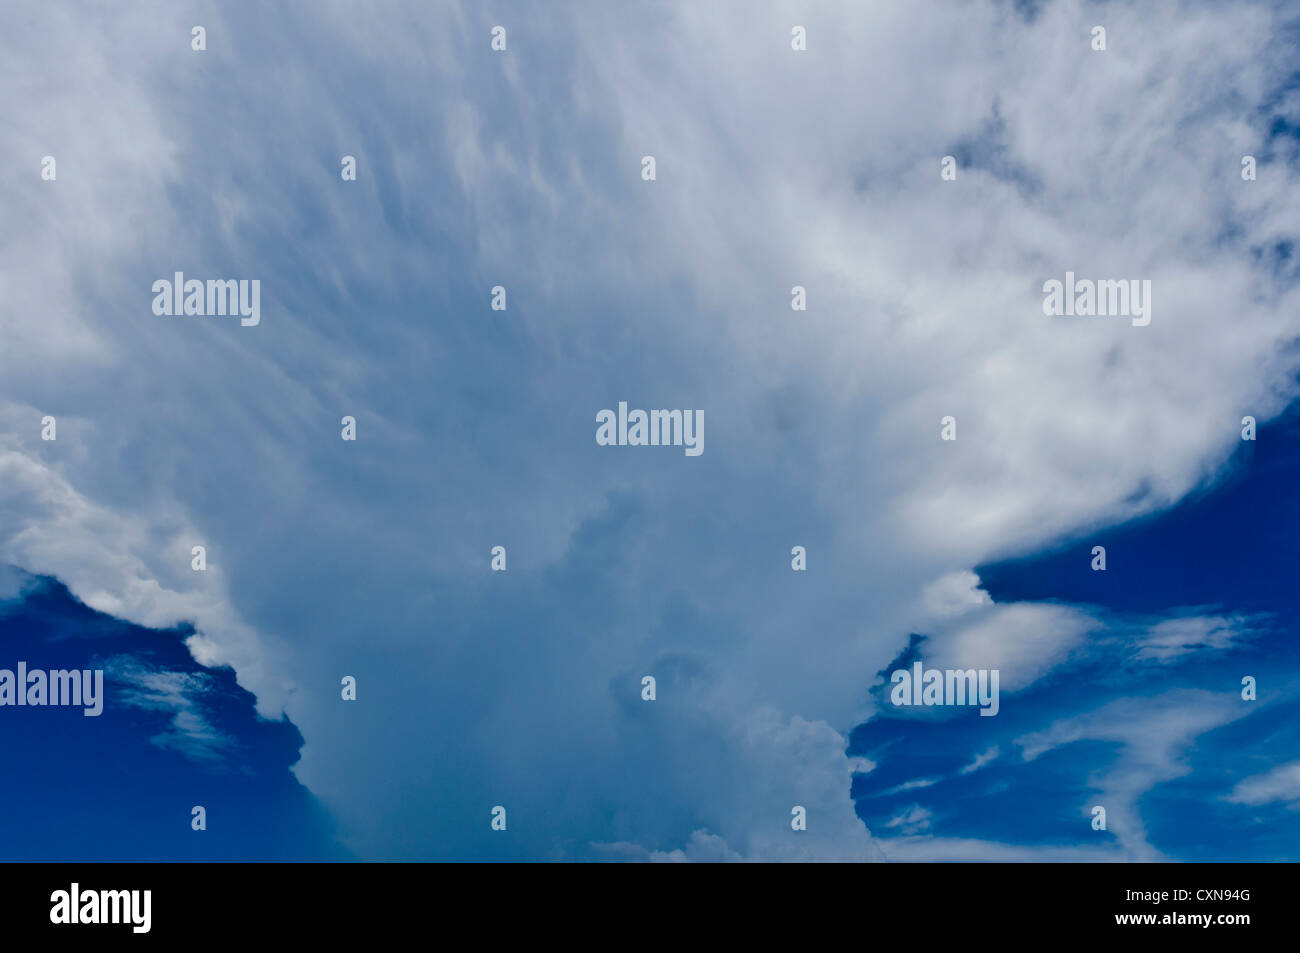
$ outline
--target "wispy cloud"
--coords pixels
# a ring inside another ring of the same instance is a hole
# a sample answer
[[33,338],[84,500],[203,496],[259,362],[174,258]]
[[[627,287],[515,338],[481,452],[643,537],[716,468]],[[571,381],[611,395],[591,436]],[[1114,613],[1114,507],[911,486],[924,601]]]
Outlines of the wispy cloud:
[[918,805],[913,806],[891,818],[885,825],[886,828],[904,836],[909,836],[917,834],[930,828],[931,811]]
[[1151,660],[1164,663],[1175,661],[1193,653],[1226,651],[1237,646],[1257,634],[1257,626],[1249,619],[1242,616],[1227,617],[1194,615],[1162,621],[1152,627],[1138,639],[1136,657],[1141,660]]
[[1238,783],[1233,790],[1226,798],[1230,802],[1249,805],[1259,805],[1276,802],[1293,804],[1300,801],[1300,760],[1275,767],[1270,771],[1247,778]]
[[1198,737],[1253,712],[1234,692],[1218,693],[1189,689],[1175,689],[1154,697],[1121,698],[1087,713],[1062,719],[1043,731],[1030,733],[1016,740],[1025,761],[1032,761],[1057,748],[1085,740],[1109,741],[1118,745],[1117,755],[1108,767],[1086,782],[1095,792],[1095,802],[1080,798],[1079,815],[1086,816],[1094,803],[1106,808],[1109,827],[1132,860],[1159,860],[1162,853],[1148,842],[1145,824],[1138,808],[1139,798],[1158,784],[1185,775],[1191,770],[1185,757]]
[[973,761],[961,768],[959,774],[964,775],[970,774],[976,771],[995,760],[999,755],[999,747],[995,745],[976,755]]
[[215,765],[221,762],[235,748],[235,740],[213,726],[205,712],[205,698],[214,688],[211,678],[202,672],[181,672],[156,669],[137,659],[126,656],[116,656],[103,663],[108,678],[126,683],[126,687],[119,690],[117,700],[123,704],[143,710],[170,713],[172,717],[168,728],[150,740],[159,747],[170,748],[196,761]]

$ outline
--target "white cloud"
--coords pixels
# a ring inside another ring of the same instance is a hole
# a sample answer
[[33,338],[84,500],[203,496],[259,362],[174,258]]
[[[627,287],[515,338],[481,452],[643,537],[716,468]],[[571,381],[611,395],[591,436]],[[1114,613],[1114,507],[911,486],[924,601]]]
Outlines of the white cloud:
[[922,594],[924,605],[931,613],[941,618],[949,618],[961,615],[971,610],[991,604],[992,600],[989,594],[981,588],[978,575],[968,569],[944,575],[925,588]]
[[911,790],[923,789],[932,786],[938,782],[941,778],[921,778],[907,781],[873,795],[872,796],[880,797],[887,796]]
[[129,706],[152,711],[169,712],[173,715],[168,729],[151,739],[157,746],[174,749],[197,761],[211,763],[221,761],[234,748],[235,740],[211,724],[205,713],[202,698],[212,690],[211,676],[201,672],[179,672],[152,668],[131,657],[117,656],[104,662],[104,670],[110,677],[131,686],[121,691],[117,700]]
[[[1261,148],[1262,127],[1247,127],[1234,95],[1250,101],[1286,81],[1286,58],[1266,54],[1271,18],[1264,7],[1237,8],[1229,38],[1220,8],[1164,2],[1110,14],[1111,50],[1097,55],[1087,47],[1087,6],[1053,3],[1029,26],[1008,16],[1005,5],[980,4],[954,19],[939,4],[845,9],[812,25],[807,56],[781,49],[783,10],[759,4],[742,21],[707,3],[678,8],[654,28],[613,30],[612,15],[589,17],[581,34],[626,128],[627,146],[661,151],[661,178],[645,213],[675,238],[657,254],[679,254],[704,301],[730,326],[737,352],[762,366],[783,365],[826,382],[823,407],[876,407],[875,422],[848,453],[842,442],[810,471],[820,492],[840,496],[850,474],[871,474],[869,499],[893,502],[902,544],[958,554],[968,566],[991,554],[1027,549],[1075,528],[1164,507],[1207,479],[1235,445],[1242,407],[1276,413],[1289,389],[1281,346],[1297,332],[1296,291],[1253,270],[1249,247],[1291,233],[1297,210],[1295,169],[1274,164],[1258,183],[1244,183],[1222,153],[1225,138],[1241,153]],[[1040,310],[1042,281],[1066,272],[1153,279],[1156,311],[1147,329],[1101,319],[1047,319]],[[939,181],[938,158],[963,140],[1003,150],[1019,175],[968,164],[954,184]],[[753,316],[779,313],[780,296],[796,281],[810,287],[810,311],[795,324]],[[939,419],[957,416],[958,441],[939,441]],[[1235,243],[1221,242],[1225,217],[1245,229]],[[1249,328],[1223,319],[1248,306]],[[827,96],[839,88],[873,91],[871,96]],[[655,48],[653,79],[642,71]]]
[[706,831],[694,831],[686,848],[667,852],[654,851],[650,853],[649,858],[652,862],[737,862],[744,859],[729,847],[723,839]]
[[970,622],[938,631],[924,646],[925,663],[930,667],[948,669],[986,669],[999,671],[999,691],[1019,691],[1068,659],[1071,653],[1082,645],[1087,634],[1099,628],[1100,623],[1084,611],[1066,606],[1032,603],[1014,603],[991,606]]
[[963,775],[974,773],[994,760],[999,756],[999,747],[995,745],[986,750],[977,754],[973,761],[963,767],[959,773]]
[[1267,772],[1241,780],[1226,799],[1235,803],[1250,805],[1259,805],[1276,802],[1300,802],[1300,760],[1279,765]]
[[1164,620],[1150,628],[1138,641],[1137,659],[1170,662],[1196,652],[1223,651],[1234,647],[1253,633],[1254,629],[1249,620],[1243,617],[1199,616],[1187,616]]
[[897,829],[898,833],[904,836],[914,835],[930,828],[930,821],[932,814],[929,810],[918,805],[913,805],[912,807],[896,815],[886,822],[885,827],[891,831]]
[[855,774],[868,774],[875,770],[878,764],[867,757],[856,756],[849,759],[851,771]]
[[88,607],[150,628],[170,628],[189,622],[197,630],[187,643],[195,657],[205,665],[233,664],[241,685],[257,693],[259,709],[268,716],[279,711],[291,687],[286,679],[267,673],[262,662],[262,642],[230,605],[221,568],[211,564],[204,573],[191,570],[191,545],[207,537],[190,527],[176,523],[177,515],[162,508],[146,517],[121,512],[92,503],[71,486],[58,472],[18,450],[0,447],[0,559],[32,573],[56,576]]
[[1027,863],[1118,862],[1128,860],[1123,852],[1110,847],[1014,845],[979,839],[945,838],[929,836],[877,837],[876,842],[887,860],[895,862],[1023,862]]
[[1087,782],[1095,788],[1094,801],[1085,792],[1080,799],[1080,825],[1084,825],[1094,803],[1106,808],[1108,830],[1114,834],[1130,860],[1162,860],[1162,854],[1147,841],[1146,829],[1138,808],[1139,797],[1156,785],[1186,775],[1190,770],[1183,756],[1198,736],[1245,716],[1252,709],[1243,705],[1234,693],[1214,693],[1202,690],[1176,689],[1152,698],[1123,698],[1081,715],[1060,719],[1041,732],[1032,732],[1016,740],[1026,761],[1032,761],[1057,748],[1084,740],[1110,741],[1118,746],[1115,759],[1109,769]]

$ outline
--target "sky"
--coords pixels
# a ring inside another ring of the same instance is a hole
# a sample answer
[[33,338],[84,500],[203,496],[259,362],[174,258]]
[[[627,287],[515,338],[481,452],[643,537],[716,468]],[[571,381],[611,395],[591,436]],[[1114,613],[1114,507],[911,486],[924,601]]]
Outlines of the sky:
[[[0,746],[33,770],[0,793],[6,859],[605,860],[1294,860],[1300,802],[1294,537],[1300,313],[1295,252],[1300,186],[1300,13],[1286,2],[658,3],[278,2],[5,5],[0,11],[0,341],[0,666],[103,668],[105,713],[0,707]],[[892,704],[891,673],[915,665],[1000,673],[999,712]],[[619,405],[702,412],[704,451],[598,444],[596,414]],[[260,318],[155,314],[153,284],[176,274],[260,282]],[[1044,282],[1067,277],[1151,281],[1150,319],[1044,314]]]

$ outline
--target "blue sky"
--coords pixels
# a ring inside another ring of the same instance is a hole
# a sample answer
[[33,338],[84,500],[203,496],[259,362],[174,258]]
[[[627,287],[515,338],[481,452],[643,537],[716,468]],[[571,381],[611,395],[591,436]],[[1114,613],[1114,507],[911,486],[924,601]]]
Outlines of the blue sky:
[[[102,714],[87,718],[79,708],[9,708],[0,746],[16,782],[5,786],[3,833],[6,859],[40,861],[199,860],[342,860],[351,856],[337,844],[336,831],[322,806],[290,773],[303,739],[291,722],[259,720],[250,695],[237,686],[230,669],[206,669],[194,662],[181,641],[186,632],[148,630],[93,611],[75,600],[56,579],[10,574],[1,610],[7,653],[37,669],[103,668],[107,693]],[[190,829],[194,805],[203,806],[211,818],[203,838]]]
[[[1287,859],[1300,796],[1293,722],[1296,418],[1300,301],[1294,265],[1300,174],[1296,13],[1283,2],[870,4],[597,4],[355,3],[323,1],[0,12],[0,35],[13,38],[0,157],[0,296],[0,559],[7,661],[107,662],[112,706],[98,721],[72,712],[0,709],[0,741],[43,768],[4,795],[14,856],[638,860]],[[1001,711],[894,709],[881,683],[910,661],[1001,671]],[[1066,274],[1153,282],[1152,321],[1043,315],[1041,286]],[[704,411],[705,452],[597,445],[596,413],[619,405]],[[261,281],[261,321],[153,314],[151,284],[173,274]],[[209,805],[209,832],[189,830],[192,805]],[[1239,699],[1244,674],[1259,678],[1258,701]],[[1257,442],[1239,438],[1245,414],[1261,422]],[[791,806],[807,808],[808,830],[790,830]],[[1107,572],[1088,569],[1096,544],[1107,547]],[[1108,830],[1090,829],[1094,804],[1107,806]],[[791,547],[806,547],[807,572],[791,571]],[[494,805],[510,814],[505,833],[488,826]],[[208,569],[191,571],[192,546],[206,546]],[[496,545],[508,549],[507,572],[489,568]]]
[[[1095,832],[1078,818],[1117,794],[1135,789],[1152,859],[1294,861],[1299,819],[1293,787],[1282,786],[1271,798],[1242,781],[1296,761],[1299,666],[1294,577],[1300,552],[1290,531],[1298,515],[1292,488],[1300,472],[1300,419],[1291,413],[1261,432],[1257,444],[1244,443],[1218,484],[1159,516],[1090,533],[1054,550],[978,568],[981,580],[995,602],[1054,601],[1090,609],[1099,629],[1070,661],[1009,702],[994,731],[973,711],[943,721],[883,717],[856,729],[850,753],[880,760],[879,768],[855,780],[854,793],[860,815],[873,830],[896,828],[915,837],[902,850],[993,851],[1006,844],[1113,848],[1116,831]],[[1099,710],[1111,712],[1059,737],[1072,739],[1040,756],[1041,726]],[[1257,701],[1231,700],[1248,674],[1260,684]],[[1108,572],[1092,572],[1090,554],[1094,543],[1107,546]],[[917,636],[900,665],[924,654],[924,637]],[[1150,642],[1153,629],[1173,622],[1173,638]],[[936,847],[931,836],[973,841]],[[1185,729],[1198,715],[1207,717],[1192,734]]]

